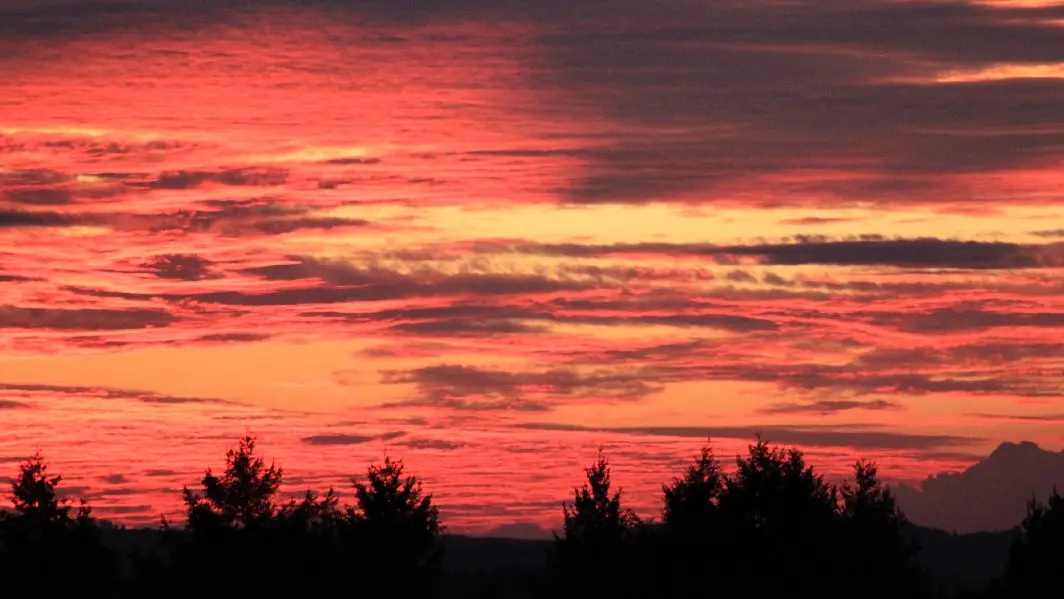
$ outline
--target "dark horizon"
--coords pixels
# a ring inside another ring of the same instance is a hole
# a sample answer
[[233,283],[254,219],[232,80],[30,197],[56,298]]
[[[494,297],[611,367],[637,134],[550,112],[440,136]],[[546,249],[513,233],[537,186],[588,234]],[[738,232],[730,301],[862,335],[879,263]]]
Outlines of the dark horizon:
[[[1005,441],[984,459],[962,471],[936,473],[916,485],[884,483],[898,499],[898,505],[910,523],[921,527],[963,534],[1013,531],[1022,519],[1027,502],[1033,498],[1048,497],[1054,488],[1064,488],[1064,451],[1054,452],[1042,449],[1032,441],[1009,442]],[[560,516],[556,523],[519,520],[502,523],[489,529],[469,530],[449,528],[452,534],[471,537],[547,540],[562,529]],[[154,522],[141,523],[124,521],[120,518],[100,518],[117,526],[148,529],[158,529],[160,513]],[[58,490],[61,497],[73,500],[84,498],[91,500],[94,494],[84,494],[85,489],[66,485]],[[287,482],[280,495],[299,500],[308,489]],[[350,495],[349,480],[334,488],[340,498]],[[832,484],[840,484],[845,477],[829,477],[825,479]],[[6,475],[0,475],[0,484],[8,484],[14,480]],[[731,463],[731,456],[717,455],[726,465]],[[439,506],[445,519],[448,512],[446,502]],[[655,522],[655,516],[643,514],[645,522]],[[404,459],[393,451],[384,453],[398,459]],[[120,485],[123,479],[116,477],[110,481]],[[166,520],[172,523],[181,521],[170,516]],[[560,496],[556,505],[561,505],[566,498]],[[604,444],[600,448],[608,452],[608,445]],[[979,501],[973,502],[970,497],[979,497]],[[106,490],[94,492],[106,495]],[[801,447],[781,444],[785,447]]]
[[[1055,576],[1052,559],[1064,539],[1064,500],[1054,489],[1045,500],[1028,501],[1023,519],[1010,532],[958,535],[910,524],[872,462],[857,461],[850,481],[829,484],[798,449],[772,445],[758,437],[729,469],[707,444],[662,488],[661,520],[641,518],[625,505],[623,491],[614,484],[608,455],[602,450],[585,470],[585,480],[561,506],[563,526],[548,542],[450,536],[430,488],[399,459],[386,457],[352,481],[354,504],[344,503],[334,489],[308,490],[298,498],[284,500],[285,467],[265,460],[253,436],[246,435],[226,453],[224,469],[206,468],[200,483],[181,489],[187,518],[152,530],[115,528],[95,518],[88,502],[75,503],[59,494],[63,479],[40,453],[22,462],[10,486],[12,508],[0,512],[0,576],[62,577],[52,585],[57,592],[74,591],[91,598],[180,597],[210,587],[209,597],[237,592],[260,593],[295,583],[309,593],[324,592],[349,578],[351,569],[401,582],[403,598],[479,597],[580,597],[597,591],[625,599],[687,597],[705,587],[701,577],[690,578],[691,567],[726,574],[762,575],[762,582],[747,582],[747,596],[768,599],[788,590],[821,588],[822,597],[850,597],[854,584],[865,588],[865,599],[1027,598]],[[998,460],[1041,452],[1034,444],[1006,445],[994,453]],[[218,574],[220,559],[228,572]]]

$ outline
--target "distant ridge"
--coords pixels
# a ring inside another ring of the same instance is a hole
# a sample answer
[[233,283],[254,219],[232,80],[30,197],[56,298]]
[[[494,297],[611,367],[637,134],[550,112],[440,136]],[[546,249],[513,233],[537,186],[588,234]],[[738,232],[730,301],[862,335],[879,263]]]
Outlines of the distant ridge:
[[1029,440],[1016,443],[1006,441],[994,449],[988,457],[960,472],[932,475],[916,486],[901,484],[894,487],[899,503],[910,521],[925,526],[963,533],[1014,529],[1024,517],[1027,503],[1032,497],[1044,501],[1055,486],[1064,492],[1064,452],[1046,450]]
[[533,522],[517,522],[519,523],[506,524],[495,527],[486,533],[483,537],[494,538],[503,538],[523,540],[548,540],[553,538],[551,531]]

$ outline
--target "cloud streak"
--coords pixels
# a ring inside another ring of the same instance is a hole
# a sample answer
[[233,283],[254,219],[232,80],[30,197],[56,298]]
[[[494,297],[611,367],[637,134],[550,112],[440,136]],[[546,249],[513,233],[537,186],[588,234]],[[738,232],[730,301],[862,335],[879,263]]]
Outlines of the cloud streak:
[[311,445],[357,445],[371,442],[372,441],[387,441],[405,436],[407,434],[401,430],[392,432],[375,435],[342,434],[325,434],[308,436],[301,439],[303,443]]
[[70,398],[85,396],[96,398],[130,400],[150,404],[207,404],[211,403],[224,404],[225,400],[210,398],[175,396],[156,392],[102,387],[0,382],[0,392],[23,394],[44,395],[55,397]]
[[0,328],[78,330],[94,331],[107,330],[138,329],[169,326],[174,320],[174,316],[163,310],[132,309],[120,310],[89,308],[67,309],[43,308],[27,308],[0,304]]
[[682,244],[657,243],[617,244],[602,246],[570,244],[542,245],[514,245],[513,250],[536,254],[581,258],[644,255],[671,257],[708,258],[727,264],[748,260],[758,264],[790,266],[809,265],[868,266],[884,266],[904,268],[1012,269],[1021,268],[1059,268],[1064,266],[1064,244],[1022,244],[999,242],[959,241],[932,238],[912,239],[870,239],[833,241],[807,238],[791,243],[738,245]]
[[821,447],[849,447],[860,450],[934,449],[968,445],[979,440],[978,438],[946,435],[926,435],[864,430],[846,430],[860,427],[849,426],[836,428],[807,426],[801,427],[779,426],[751,427],[623,427],[599,428],[560,424],[536,423],[523,426],[535,430],[562,430],[654,436],[709,438],[749,439],[760,433],[770,443],[790,445]]
[[485,369],[460,365],[446,364],[426,367],[407,372],[385,372],[382,382],[386,384],[414,384],[418,391],[419,397],[401,405],[420,405],[449,407],[461,410],[511,410],[536,412],[547,410],[550,402],[560,399],[609,400],[635,400],[644,398],[657,390],[647,379],[644,372],[602,370],[583,373],[568,369],[556,369],[541,371],[514,372],[497,369]]

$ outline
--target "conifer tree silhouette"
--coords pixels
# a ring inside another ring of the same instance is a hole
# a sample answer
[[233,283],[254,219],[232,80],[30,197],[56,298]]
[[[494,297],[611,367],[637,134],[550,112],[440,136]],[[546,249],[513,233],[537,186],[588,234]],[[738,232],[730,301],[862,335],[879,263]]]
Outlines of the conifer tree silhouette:
[[201,480],[201,494],[184,487],[182,495],[186,510],[185,535],[175,537],[175,564],[174,579],[168,588],[205,589],[216,595],[243,592],[250,593],[267,592],[276,587],[278,575],[284,572],[277,562],[274,524],[279,508],[275,498],[283,479],[283,470],[273,463],[267,466],[263,458],[257,455],[255,438],[248,434],[226,453],[226,466],[221,476],[216,476],[209,467]]
[[353,480],[357,504],[348,510],[348,520],[359,567],[378,576],[403,581],[404,588],[413,596],[422,596],[429,593],[435,580],[443,555],[441,534],[444,530],[439,521],[439,513],[431,494],[425,493],[422,482],[415,476],[407,475],[404,463],[386,456],[383,464],[369,466],[365,479]]
[[1021,524],[1020,534],[1010,549],[1008,562],[1002,579],[1004,595],[1010,599],[1024,599],[1057,595],[1064,591],[1064,507],[1064,498],[1054,487],[1046,503],[1033,499],[1028,503],[1026,516]]
[[729,551],[725,554],[726,566],[733,574],[732,579],[746,581],[742,591],[756,597],[768,597],[794,593],[824,594],[821,581],[834,578],[837,529],[837,491],[807,464],[801,450],[772,447],[759,436],[754,444],[748,446],[747,456],[737,458],[735,473],[727,479],[719,504],[723,523],[728,527]]
[[701,453],[680,477],[675,477],[671,483],[662,486],[664,498],[663,523],[677,533],[701,537],[712,533],[718,518],[718,502],[726,480],[719,463],[714,456],[711,447],[707,444],[701,449]]
[[841,503],[840,508],[841,527],[839,556],[842,574],[849,583],[859,586],[867,599],[888,599],[901,596],[912,597],[925,596],[930,590],[924,575],[916,562],[919,548],[906,531],[907,522],[892,493],[878,478],[878,467],[873,463],[860,460],[853,465],[853,481],[846,481],[840,488]]
[[9,581],[18,580],[46,581],[52,593],[76,592],[82,596],[107,597],[117,585],[118,565],[112,552],[104,543],[101,530],[87,503],[83,499],[75,512],[68,498],[61,498],[57,491],[63,476],[50,474],[45,461],[39,451],[20,465],[18,474],[11,484],[12,511],[0,513],[0,575]]
[[727,545],[726,530],[722,526],[718,504],[726,482],[726,478],[707,441],[700,453],[680,476],[676,477],[668,484],[662,485],[664,505],[663,510],[664,537],[660,538],[658,551],[651,553],[656,558],[654,566],[659,572],[659,592],[670,597],[690,597],[705,589],[705,575],[721,574],[720,558]]
[[255,439],[249,434],[239,441],[238,446],[229,450],[226,457],[226,466],[222,476],[215,476],[209,467],[201,481],[203,496],[196,494],[186,487],[182,491],[188,517],[187,527],[194,531],[208,527],[251,528],[268,524],[276,514],[275,497],[283,480],[283,470],[272,462],[268,467],[263,459],[255,454]]
[[621,500],[622,490],[613,491],[610,464],[601,447],[595,462],[585,469],[586,482],[574,491],[573,504],[563,504],[563,536],[555,535],[555,544],[552,557],[559,593],[569,597],[597,593],[616,596],[636,596],[638,585],[633,584],[632,574],[634,541],[637,527],[642,522],[634,512],[623,507]]

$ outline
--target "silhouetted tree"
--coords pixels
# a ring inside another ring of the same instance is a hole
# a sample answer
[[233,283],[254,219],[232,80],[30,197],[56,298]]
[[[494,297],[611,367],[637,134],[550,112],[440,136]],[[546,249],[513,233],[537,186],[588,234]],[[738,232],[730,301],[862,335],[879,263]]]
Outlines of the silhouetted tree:
[[847,588],[860,588],[862,596],[871,599],[885,599],[926,596],[930,591],[928,583],[916,562],[918,548],[906,530],[907,522],[892,493],[878,480],[878,469],[874,463],[859,461],[853,466],[854,480],[845,482],[840,489],[841,500],[840,513],[842,523],[838,556]]
[[727,541],[723,538],[718,503],[725,484],[725,478],[708,442],[680,477],[675,477],[671,483],[662,486],[664,503],[663,513],[664,537],[658,551],[654,552],[658,558],[655,565],[661,573],[660,591],[676,597],[690,597],[704,589],[706,584],[705,574],[719,571],[719,557]]
[[50,475],[44,459],[39,452],[20,465],[18,476],[11,483],[13,511],[0,513],[0,575],[11,584],[17,580],[32,581],[37,584],[45,584],[51,592],[64,594],[76,591],[80,596],[105,597],[113,593],[117,580],[117,563],[102,538],[101,530],[84,499],[74,514],[69,500],[58,495],[57,488],[63,478],[59,475]]
[[422,482],[415,476],[406,475],[404,463],[386,456],[383,464],[368,467],[366,479],[353,481],[358,505],[348,510],[349,542],[354,546],[360,567],[365,567],[374,576],[389,580],[402,581],[403,588],[413,596],[423,595],[430,591],[440,565],[443,550],[438,509],[434,504],[431,495],[424,492]]
[[708,443],[701,449],[701,453],[685,471],[682,476],[674,478],[672,482],[662,486],[664,498],[663,523],[678,534],[700,538],[711,534],[718,521],[718,502],[725,483],[725,477]]
[[629,509],[622,508],[621,501],[622,489],[612,493],[611,469],[607,458],[600,448],[595,464],[585,469],[586,481],[582,487],[574,490],[574,500],[572,505],[563,504],[563,524],[564,542],[588,546],[613,547],[629,538],[640,521],[637,515]]
[[719,501],[722,519],[728,529],[725,537],[730,541],[725,567],[732,571],[731,582],[743,581],[742,589],[748,596],[765,597],[796,593],[815,593],[823,597],[825,581],[835,579],[835,554],[837,491],[807,464],[799,449],[772,448],[759,436],[755,444],[749,445],[747,456],[738,458],[735,474],[727,479]]
[[203,496],[194,493],[186,487],[182,491],[188,517],[187,526],[191,531],[201,531],[207,528],[251,528],[268,524],[275,517],[277,509],[274,500],[282,481],[284,471],[273,463],[267,466],[262,458],[255,455],[255,439],[250,434],[239,441],[238,446],[227,452],[225,471],[221,477],[215,476],[209,467],[201,481]]
[[246,436],[227,452],[225,469],[220,476],[207,469],[198,493],[186,488],[182,491],[187,517],[183,529],[173,529],[164,519],[162,551],[138,560],[138,575],[131,586],[134,597],[144,596],[183,597],[190,593],[205,593],[209,596],[220,596],[231,593],[270,595],[282,587],[297,588],[306,593],[319,593],[336,588],[341,578],[350,578],[340,534],[346,518],[338,506],[339,500],[331,488],[322,496],[308,490],[300,501],[279,502],[278,496],[283,479],[283,470],[274,463],[268,465],[256,452],[255,438]]
[[[771,447],[759,437],[737,461],[734,474],[726,475],[707,444],[681,474],[663,486],[663,524],[644,523],[622,503],[622,491],[614,489],[609,462],[601,450],[571,502],[563,504],[564,532],[555,534],[545,572],[541,563],[452,566],[441,582],[443,542],[438,510],[418,479],[406,474],[402,461],[387,458],[354,483],[357,505],[343,509],[333,489],[284,501],[278,499],[284,472],[257,455],[254,438],[247,436],[227,453],[225,470],[217,476],[208,468],[197,491],[183,490],[188,521],[176,529],[164,524],[160,544],[129,543],[122,551],[145,546],[150,550],[134,559],[134,576],[118,591],[115,555],[103,535],[124,534],[96,521],[85,503],[79,508],[56,492],[62,477],[52,475],[39,454],[23,463],[11,487],[12,510],[0,512],[0,574],[19,590],[26,581],[38,585],[41,596],[170,598],[272,595],[289,588],[311,596],[330,594],[356,580],[385,580],[400,597],[577,597],[659,598],[739,595],[756,599],[793,595],[874,599],[933,597],[926,573],[918,565],[914,533],[871,462],[856,462],[852,479],[834,488],[807,464],[800,450]],[[1064,584],[1064,498],[1054,490],[1047,504],[1031,501],[1004,575],[981,593],[937,594],[944,598],[1022,599],[1049,596]],[[919,532],[933,548],[937,537]],[[501,562],[494,547],[489,562]]]
[[634,556],[633,545],[640,520],[635,513],[623,507],[621,501],[622,490],[612,491],[611,469],[607,458],[600,448],[595,464],[585,469],[586,481],[582,487],[574,489],[573,504],[563,504],[563,536],[555,535],[555,545],[552,557],[561,595],[572,596],[594,593],[617,596],[632,596],[637,594],[638,586],[633,576]]
[[1060,593],[1064,587],[1064,498],[1054,488],[1046,504],[1033,499],[1028,504],[1027,513],[1021,525],[1020,535],[1011,548],[1003,580],[1003,595],[1012,599],[1025,599],[1031,597],[1044,597]]
[[201,481],[201,495],[185,487],[182,492],[187,516],[183,535],[171,534],[174,568],[171,572],[171,581],[163,586],[176,594],[194,590],[220,596],[224,594],[269,592],[277,586],[279,575],[287,571],[277,558],[274,526],[279,507],[275,500],[284,475],[282,469],[274,464],[267,465],[255,452],[255,439],[249,435],[241,439],[236,447],[227,452],[225,469],[221,476],[216,476],[209,467]]
[[300,501],[292,500],[277,510],[269,535],[271,560],[279,568],[274,572],[307,593],[331,591],[350,576],[350,556],[343,546],[343,529],[346,524],[345,514],[339,507],[339,498],[331,487],[322,495],[308,490]]
[[291,501],[280,508],[276,516],[282,527],[299,532],[318,533],[324,530],[334,530],[343,518],[343,514],[339,507],[339,498],[331,487],[321,496],[308,490],[301,501]]

